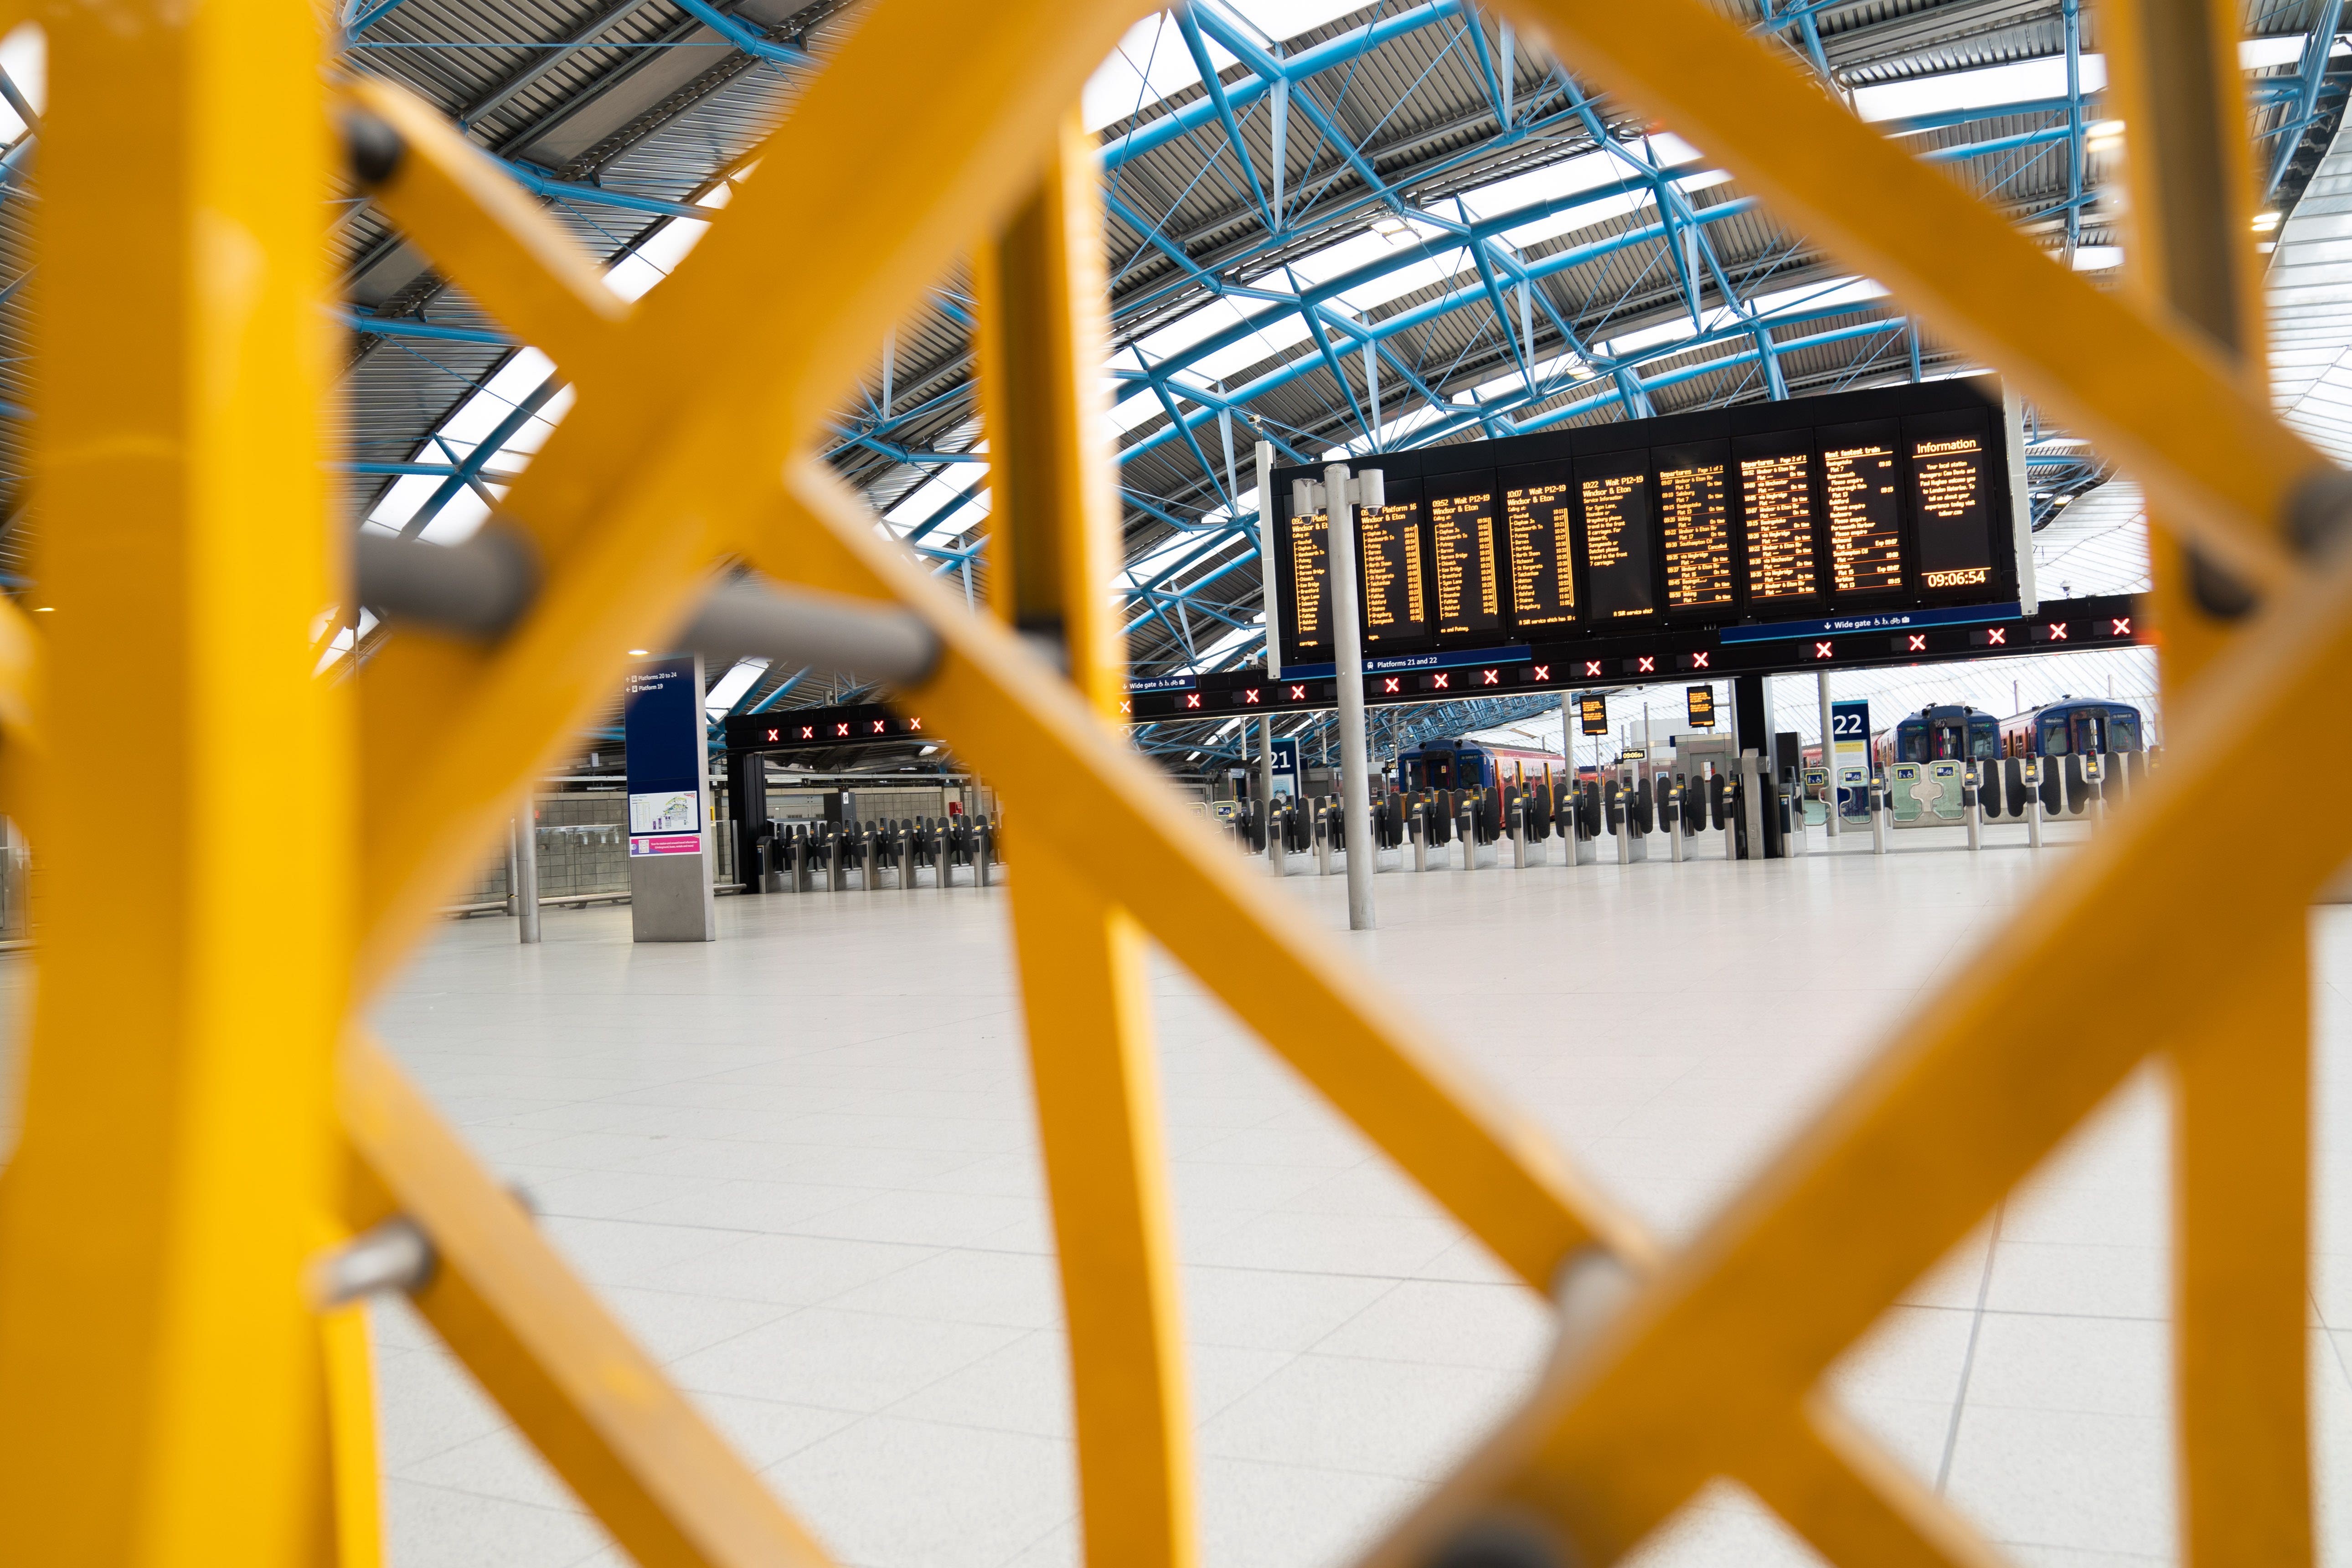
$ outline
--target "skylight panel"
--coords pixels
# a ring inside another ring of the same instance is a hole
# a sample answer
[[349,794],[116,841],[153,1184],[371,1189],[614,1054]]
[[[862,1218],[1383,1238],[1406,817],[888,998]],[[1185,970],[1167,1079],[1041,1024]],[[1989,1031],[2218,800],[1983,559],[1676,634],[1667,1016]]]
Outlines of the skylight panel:
[[763,658],[748,658],[740,660],[710,688],[705,698],[706,712],[714,719],[727,714],[769,668],[770,660]]
[[[46,32],[38,23],[26,22],[12,29],[0,41],[0,66],[37,114],[46,113]],[[21,119],[0,100],[0,141],[14,141],[27,129]]]
[[[1134,24],[1085,85],[1081,108],[1087,130],[1096,132],[1136,114],[1199,82],[1201,77],[1181,30],[1170,12],[1157,12]],[[1212,39],[1204,39],[1213,68],[1222,72],[1236,60]]]

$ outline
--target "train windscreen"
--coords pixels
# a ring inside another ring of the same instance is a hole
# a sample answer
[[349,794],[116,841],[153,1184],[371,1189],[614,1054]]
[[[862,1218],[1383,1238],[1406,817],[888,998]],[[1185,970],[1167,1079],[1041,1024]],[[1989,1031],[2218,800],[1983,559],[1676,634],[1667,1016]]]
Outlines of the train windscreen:
[[2138,731],[2138,720],[2136,714],[2117,710],[2110,716],[2108,728],[2111,749],[2118,752],[2137,752],[2142,749]]
[[2056,756],[2068,754],[2070,751],[2068,731],[2063,718],[2052,717],[2043,721],[2042,727],[2041,755]]

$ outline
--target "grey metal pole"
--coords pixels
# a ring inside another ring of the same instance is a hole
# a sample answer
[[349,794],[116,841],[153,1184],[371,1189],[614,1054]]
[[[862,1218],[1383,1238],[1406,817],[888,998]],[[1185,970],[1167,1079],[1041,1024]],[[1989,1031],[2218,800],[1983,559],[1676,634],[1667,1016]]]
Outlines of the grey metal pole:
[[1825,778],[1825,837],[1832,840],[1839,837],[1840,829],[1837,798],[1838,770],[1833,733],[1830,671],[1825,668],[1818,672],[1819,717]]
[[2028,758],[2021,771],[2026,781],[2029,797],[2028,820],[2030,847],[2038,850],[2042,846],[2042,832],[2043,818],[2043,809],[2041,782],[2042,758]]
[[537,944],[541,941],[540,894],[536,851],[535,797],[527,790],[523,800],[521,816],[513,824],[514,859],[518,873],[516,892],[519,919],[519,941],[526,944]]
[[1355,546],[1354,510],[1348,497],[1349,468],[1344,464],[1327,466],[1328,546],[1339,722],[1349,922],[1351,930],[1374,930],[1373,878],[1375,856],[1367,847],[1371,844],[1369,763],[1361,653],[1361,618]]
[[[1267,828],[1265,854],[1276,875],[1283,872],[1285,852],[1275,826],[1274,760],[1276,731],[1270,715],[1260,721],[1263,746],[1260,774],[1262,797]],[[1274,658],[1270,642],[1268,658],[1271,667]]]

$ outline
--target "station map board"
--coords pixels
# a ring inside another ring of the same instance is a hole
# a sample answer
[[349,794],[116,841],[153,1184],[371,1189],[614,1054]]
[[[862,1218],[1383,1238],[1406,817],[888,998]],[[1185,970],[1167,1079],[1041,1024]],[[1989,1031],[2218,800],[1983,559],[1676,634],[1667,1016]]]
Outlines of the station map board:
[[[1389,505],[1360,514],[1358,543],[1367,656],[1523,647],[1661,629],[1742,626],[2018,600],[2017,528],[1998,383],[1976,376],[1385,454],[1356,463],[1383,469]],[[1328,518],[1290,515],[1291,479],[1317,474],[1277,468],[1276,576],[1285,668],[1304,671],[1331,660]]]

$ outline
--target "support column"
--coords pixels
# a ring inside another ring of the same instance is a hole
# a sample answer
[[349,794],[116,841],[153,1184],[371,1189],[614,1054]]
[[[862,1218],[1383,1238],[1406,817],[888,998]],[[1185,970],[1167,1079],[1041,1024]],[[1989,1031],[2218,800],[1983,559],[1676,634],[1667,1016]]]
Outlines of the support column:
[[[1021,868],[1013,888],[1013,931],[1070,1345],[1085,1563],[1149,1568],[1192,1568],[1198,1556],[1189,1409],[1171,1214],[1140,931],[1128,912],[1105,902],[1063,857],[1092,853],[1072,826],[1045,815],[1013,815],[1008,854]],[[1126,663],[1108,588],[1120,563],[1115,462],[1099,380],[1108,354],[1108,310],[1095,144],[1074,112],[1065,120],[1039,191],[975,257],[981,392],[1000,525],[991,540],[992,609],[1018,627],[1062,645],[1071,682],[1099,714],[1116,715]]]
[[764,753],[736,752],[728,756],[728,789],[729,815],[735,825],[733,879],[740,884],[747,894],[765,891],[758,872],[757,836],[767,821],[766,782],[767,759]]
[[1820,729],[1825,781],[1825,830],[1827,838],[1837,838],[1840,829],[1837,795],[1838,770],[1835,738],[1832,732],[1832,707],[1830,672],[1825,668],[1818,672],[1818,700]]
[[1328,552],[1337,684],[1343,821],[1347,842],[1347,882],[1350,930],[1365,931],[1375,928],[1372,884],[1377,852],[1372,848],[1361,645],[1361,619],[1354,509],[1347,496],[1349,471],[1345,465],[1331,465],[1326,468],[1329,528]]
[[[2262,1564],[2294,1568],[2313,1561],[2306,1357],[2311,1017],[2308,933],[2299,916],[2279,935],[2265,973],[2246,976],[2234,1014],[2189,1048],[2175,1052],[2173,1294],[2181,1557],[2195,1568]],[[2226,0],[2118,0],[2099,11],[2113,96],[2129,128],[2127,282],[2253,376],[2265,364],[2260,258],[2252,231],[2253,173],[2237,56],[2239,13]],[[2151,508],[2152,599],[2166,633],[2159,660],[2164,701],[2182,701],[2253,608],[2252,598],[2166,530],[2161,509]]]
[[1754,750],[1763,761],[1768,771],[1771,766],[1773,743],[1765,683],[1768,678],[1760,674],[1744,674],[1732,677],[1735,744],[1739,751]]
[[526,789],[513,824],[516,877],[514,893],[519,921],[519,941],[525,944],[537,944],[541,941],[540,891],[537,856],[538,812],[535,789]]
[[[37,542],[47,712],[73,714],[91,689],[142,689],[153,701],[142,740],[181,764],[186,783],[163,802],[134,772],[33,760],[28,784],[44,874],[44,926],[22,1078],[22,1126],[0,1205],[0,1563],[30,1564],[233,1563],[260,1568],[315,1563],[331,1550],[320,1328],[299,1279],[335,1210],[331,1056],[344,1026],[353,942],[352,684],[315,680],[310,627],[322,607],[347,601],[338,515],[327,489],[328,385],[335,362],[326,229],[332,183],[319,27],[312,7],[282,0],[125,5],[46,12],[49,94],[42,132],[34,418],[24,426],[44,520]],[[156,858],[124,896],[120,824],[160,814],[182,852]],[[265,802],[270,823],[267,853],[231,831]]]

